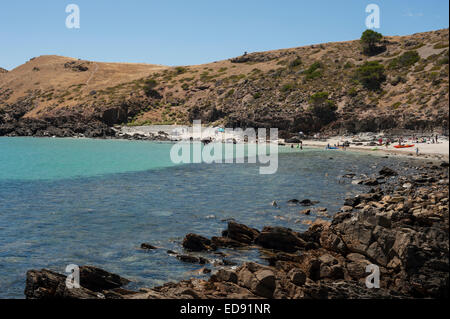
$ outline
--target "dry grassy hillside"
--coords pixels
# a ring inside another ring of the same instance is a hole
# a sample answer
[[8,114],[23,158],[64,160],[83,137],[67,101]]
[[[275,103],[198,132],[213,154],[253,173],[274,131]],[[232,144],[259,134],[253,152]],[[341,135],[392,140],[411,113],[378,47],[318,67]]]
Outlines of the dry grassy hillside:
[[[150,124],[188,124],[192,119],[201,118],[204,122],[231,126],[276,127],[286,132],[330,130],[343,132],[372,131],[397,128],[419,130],[433,129],[448,130],[448,53],[448,29],[398,37],[383,37],[384,51],[374,56],[363,55],[359,40],[248,54],[237,58],[201,65],[177,67],[169,67],[156,65],[92,62],[57,56],[43,56],[33,59],[11,71],[0,75],[0,135],[41,135],[47,126],[68,128],[64,131],[51,132],[57,135],[71,134],[75,122],[81,133],[83,124],[111,126],[115,124],[141,125]],[[384,68],[385,79],[379,89],[367,89],[356,75],[359,68],[367,61],[378,61]],[[336,112],[326,118],[312,110],[311,96],[319,92],[325,92],[325,101],[338,107]]]

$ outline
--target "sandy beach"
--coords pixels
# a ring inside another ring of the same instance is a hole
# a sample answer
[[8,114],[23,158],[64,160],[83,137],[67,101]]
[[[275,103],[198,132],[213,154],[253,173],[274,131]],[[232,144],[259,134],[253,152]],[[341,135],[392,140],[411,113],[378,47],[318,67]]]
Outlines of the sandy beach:
[[[405,156],[412,156],[422,158],[449,159],[449,140],[440,140],[438,144],[426,143],[414,143],[415,147],[401,149],[393,148],[398,143],[393,143],[387,147],[383,146],[350,145],[346,150],[380,153],[385,153],[390,155]],[[342,137],[333,137],[325,141],[311,140],[303,140],[303,146],[316,147],[321,147],[325,148],[329,143],[330,146],[341,145],[347,140]],[[416,148],[419,148],[419,155],[416,155]],[[334,151],[345,151],[341,148]]]
[[[328,145],[333,146],[342,145],[346,142],[350,142],[350,146],[345,150],[369,152],[400,156],[411,156],[419,158],[424,158],[444,160],[449,160],[449,142],[447,137],[440,137],[437,144],[429,141],[425,143],[417,143],[409,140],[404,143],[411,144],[415,146],[410,148],[398,149],[393,146],[399,143],[396,142],[391,144],[387,147],[370,145],[369,144],[378,138],[363,133],[352,137],[337,136],[326,139],[303,139],[303,146],[308,147],[313,147],[324,148]],[[125,134],[132,136],[136,134],[146,136],[163,132],[172,140],[189,140],[192,136],[193,140],[210,139],[213,141],[230,141],[234,140],[239,143],[244,142],[243,136],[235,132],[218,132],[218,127],[202,127],[201,132],[193,132],[192,127],[185,126],[163,125],[154,125],[152,126],[137,126],[135,127],[123,126],[117,129],[119,136]],[[271,141],[289,145],[292,143],[287,143],[282,139]],[[332,151],[345,151],[342,147],[337,150],[329,150]],[[292,144],[297,147],[297,142]],[[418,148],[418,156],[415,150]]]

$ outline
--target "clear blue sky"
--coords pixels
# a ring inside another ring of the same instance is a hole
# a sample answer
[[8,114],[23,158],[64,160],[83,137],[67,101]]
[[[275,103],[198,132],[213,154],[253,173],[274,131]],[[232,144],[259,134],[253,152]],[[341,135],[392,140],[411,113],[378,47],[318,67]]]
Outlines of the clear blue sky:
[[[140,62],[170,65],[184,65],[205,63],[240,55],[245,51],[251,52],[292,47],[325,42],[358,39],[365,28],[366,6],[371,3],[379,4],[381,11],[381,27],[378,31],[386,35],[403,35],[449,27],[449,2],[445,0],[387,0],[381,1],[367,0],[328,0],[219,0],[67,0],[15,0],[0,2],[0,67],[11,69],[25,62],[32,57],[47,54],[54,54],[99,61],[122,62]],[[77,4],[81,11],[81,29],[66,29],[65,22],[67,15],[64,8],[71,3]]]

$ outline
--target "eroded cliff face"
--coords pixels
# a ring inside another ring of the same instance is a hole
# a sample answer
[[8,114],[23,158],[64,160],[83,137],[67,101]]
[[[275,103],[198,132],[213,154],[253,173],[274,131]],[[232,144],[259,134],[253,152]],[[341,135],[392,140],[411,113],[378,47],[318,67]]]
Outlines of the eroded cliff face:
[[[236,127],[276,127],[285,135],[300,131],[311,133],[322,131],[337,133],[350,133],[396,129],[448,131],[448,29],[398,37],[385,37],[382,43],[383,50],[372,56],[364,56],[359,40],[248,54],[228,60],[201,65],[178,67],[138,64],[102,63],[55,56],[38,57],[7,73],[0,73],[0,135],[40,135],[48,133],[65,136],[78,132],[88,135],[109,135],[108,127],[117,124],[141,125],[152,124],[188,124],[194,119],[201,119],[203,123]],[[358,69],[367,61],[376,61],[383,66],[385,79],[377,90],[367,89],[356,76]],[[331,103],[337,107],[332,115],[314,112],[311,107],[311,96],[319,92],[326,92]],[[102,132],[89,133],[96,127]],[[42,129],[46,124],[51,132]]]

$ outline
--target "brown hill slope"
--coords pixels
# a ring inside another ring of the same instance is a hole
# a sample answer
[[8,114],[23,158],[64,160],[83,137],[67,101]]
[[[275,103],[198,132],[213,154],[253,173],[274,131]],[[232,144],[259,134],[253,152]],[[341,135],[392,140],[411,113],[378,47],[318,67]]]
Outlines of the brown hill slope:
[[[108,126],[124,123],[131,125],[154,124],[186,124],[199,117],[204,122],[230,126],[277,127],[286,132],[330,130],[344,132],[373,131],[400,128],[417,130],[434,129],[448,130],[448,29],[405,36],[384,37],[385,52],[369,57],[363,54],[359,40],[248,54],[237,58],[208,64],[182,67],[169,67],[156,65],[92,62],[57,56],[43,56],[33,59],[21,66],[0,76],[0,135],[42,135],[46,133],[64,136],[82,132],[91,137],[112,134]],[[369,90],[354,76],[366,61],[377,61],[384,66],[385,79],[379,90]],[[326,102],[338,106],[335,114],[323,114],[312,109],[311,96],[318,92],[326,92]]]

